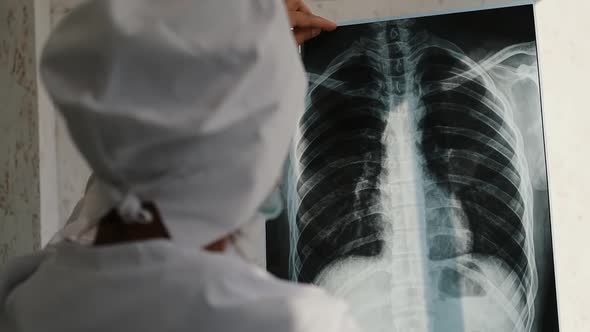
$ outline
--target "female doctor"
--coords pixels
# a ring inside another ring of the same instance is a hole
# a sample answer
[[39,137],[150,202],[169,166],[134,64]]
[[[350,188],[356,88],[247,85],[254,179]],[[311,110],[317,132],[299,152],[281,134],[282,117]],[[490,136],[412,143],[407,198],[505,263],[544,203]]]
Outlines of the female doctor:
[[92,200],[92,208],[85,209],[84,225],[69,231],[91,239],[85,246],[65,240],[41,252],[16,259],[0,274],[0,331],[16,332],[51,331],[253,331],[357,331],[345,304],[314,287],[281,282],[240,256],[240,230],[277,211],[271,198],[304,100],[306,80],[289,27],[288,16],[297,42],[334,28],[333,24],[313,16],[300,1],[286,2],[291,15],[286,15],[283,4],[275,0],[222,1],[218,0],[89,0],[72,12],[53,32],[42,54],[41,74],[51,98],[64,117],[74,142],[95,173],[86,198]]

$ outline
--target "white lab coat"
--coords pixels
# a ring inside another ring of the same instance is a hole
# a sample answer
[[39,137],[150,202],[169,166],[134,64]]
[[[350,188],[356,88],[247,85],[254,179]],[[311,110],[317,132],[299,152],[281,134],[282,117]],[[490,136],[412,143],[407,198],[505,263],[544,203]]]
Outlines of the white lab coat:
[[166,239],[96,248],[64,243],[43,252],[16,260],[3,272],[0,281],[0,332],[72,332],[76,331],[141,332],[185,331],[206,332],[271,332],[350,332],[357,331],[345,304],[328,296],[318,288],[283,282],[273,277],[265,271],[230,255],[184,250]]
[[83,243],[62,243],[36,254],[17,259],[0,273],[0,332],[72,332],[77,331],[124,332],[170,331],[239,332],[351,332],[356,330],[345,305],[316,288],[281,282],[259,268],[229,254],[210,254],[198,249],[243,227],[257,217],[257,210],[276,183],[304,102],[305,79],[281,0],[250,0],[230,1],[208,0],[95,0],[86,2],[66,17],[52,34],[43,53],[41,72],[49,94],[67,123],[75,143],[97,176],[96,207],[116,208],[131,223],[141,212],[140,200],[155,202],[172,240],[149,241],[98,247],[91,246],[96,224],[105,211],[85,213],[85,222],[72,224],[59,238]]

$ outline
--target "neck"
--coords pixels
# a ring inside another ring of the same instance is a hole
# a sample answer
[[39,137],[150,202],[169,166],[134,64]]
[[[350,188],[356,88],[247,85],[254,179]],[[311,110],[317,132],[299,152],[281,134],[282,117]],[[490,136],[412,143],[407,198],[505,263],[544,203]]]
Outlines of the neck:
[[205,249],[206,251],[219,253],[224,252],[226,251],[227,245],[229,241],[229,239],[228,238],[224,238],[206,246]]
[[[159,212],[153,203],[144,203],[143,207],[149,211],[153,217],[153,221],[147,224],[131,223],[125,223],[119,215],[116,209],[112,209],[99,223],[97,234],[94,244],[95,246],[112,245],[133,242],[137,242],[158,239],[172,239],[162,220]],[[205,251],[220,253],[226,250],[230,237],[228,236],[212,243],[204,247]]]
[[155,239],[170,239],[170,235],[162,222],[159,212],[152,203],[145,203],[143,207],[151,213],[153,217],[153,221],[147,224],[133,223],[125,223],[114,208],[99,222],[97,234],[95,241],[96,246],[117,244],[129,242],[143,241]]

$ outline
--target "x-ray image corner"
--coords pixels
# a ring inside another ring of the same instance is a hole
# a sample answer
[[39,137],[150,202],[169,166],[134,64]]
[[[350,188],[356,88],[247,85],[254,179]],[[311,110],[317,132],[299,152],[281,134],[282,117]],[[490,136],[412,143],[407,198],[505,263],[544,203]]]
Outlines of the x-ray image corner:
[[218,1],[89,0],[76,8],[53,31],[43,51],[40,72],[49,95],[66,122],[73,141],[93,171],[84,196],[66,226],[45,250],[13,260],[0,274],[0,332],[61,331],[301,331],[358,331],[345,303],[330,296],[318,288],[281,281],[249,261],[243,251],[250,227],[278,214],[281,206],[275,190],[298,118],[303,111],[307,83],[296,45],[326,30],[334,30],[335,24],[312,15],[303,2],[266,0]]

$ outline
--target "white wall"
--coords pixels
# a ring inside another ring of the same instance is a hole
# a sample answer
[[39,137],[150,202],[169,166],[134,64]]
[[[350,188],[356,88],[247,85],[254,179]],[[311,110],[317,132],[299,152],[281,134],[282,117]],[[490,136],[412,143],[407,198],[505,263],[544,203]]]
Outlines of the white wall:
[[343,22],[376,18],[391,17],[406,17],[452,11],[482,8],[489,6],[494,6],[512,4],[518,2],[523,2],[523,0],[305,0],[316,14],[332,19],[338,22]]
[[[41,86],[39,74],[37,77],[37,104],[39,147],[39,169],[40,213],[40,246],[42,247],[51,237],[59,226],[60,220],[58,205],[58,198],[56,192],[58,187],[57,174],[57,165],[55,131],[55,115],[51,108],[51,103],[45,91]],[[35,12],[35,49],[37,64],[39,61],[42,48],[50,32],[51,27],[50,20],[50,4],[45,0],[34,0]]]
[[[590,258],[590,247],[588,239],[590,232],[590,213],[587,202],[590,196],[590,174],[587,170],[590,163],[590,149],[587,144],[590,139],[590,111],[588,99],[590,92],[588,81],[590,74],[590,21],[587,17],[590,12],[590,2],[582,0],[543,0],[536,3],[536,10],[545,124],[553,233],[561,332],[578,332],[590,330]],[[316,13],[338,21],[360,20],[369,18],[407,15],[450,10],[461,6],[469,8],[507,3],[511,1],[494,0],[307,0]]]
[[[90,169],[73,144],[66,127],[65,122],[58,113],[55,117],[55,135],[57,159],[57,174],[58,192],[57,193],[59,217],[59,227],[63,226],[83,193],[88,178],[90,174]],[[51,0],[51,26],[55,27],[65,15],[70,12],[73,8],[85,0]],[[51,111],[55,113],[52,107]],[[57,228],[52,231],[57,231]]]
[[587,169],[590,164],[590,110],[589,106],[590,44],[590,21],[587,16],[590,11],[590,2],[582,0],[544,0],[537,5],[538,44],[540,55],[546,135],[548,148],[549,181],[552,204],[553,229],[559,300],[562,332],[590,331],[590,247],[588,239],[590,232],[590,212],[588,208],[590,193],[590,174]]

